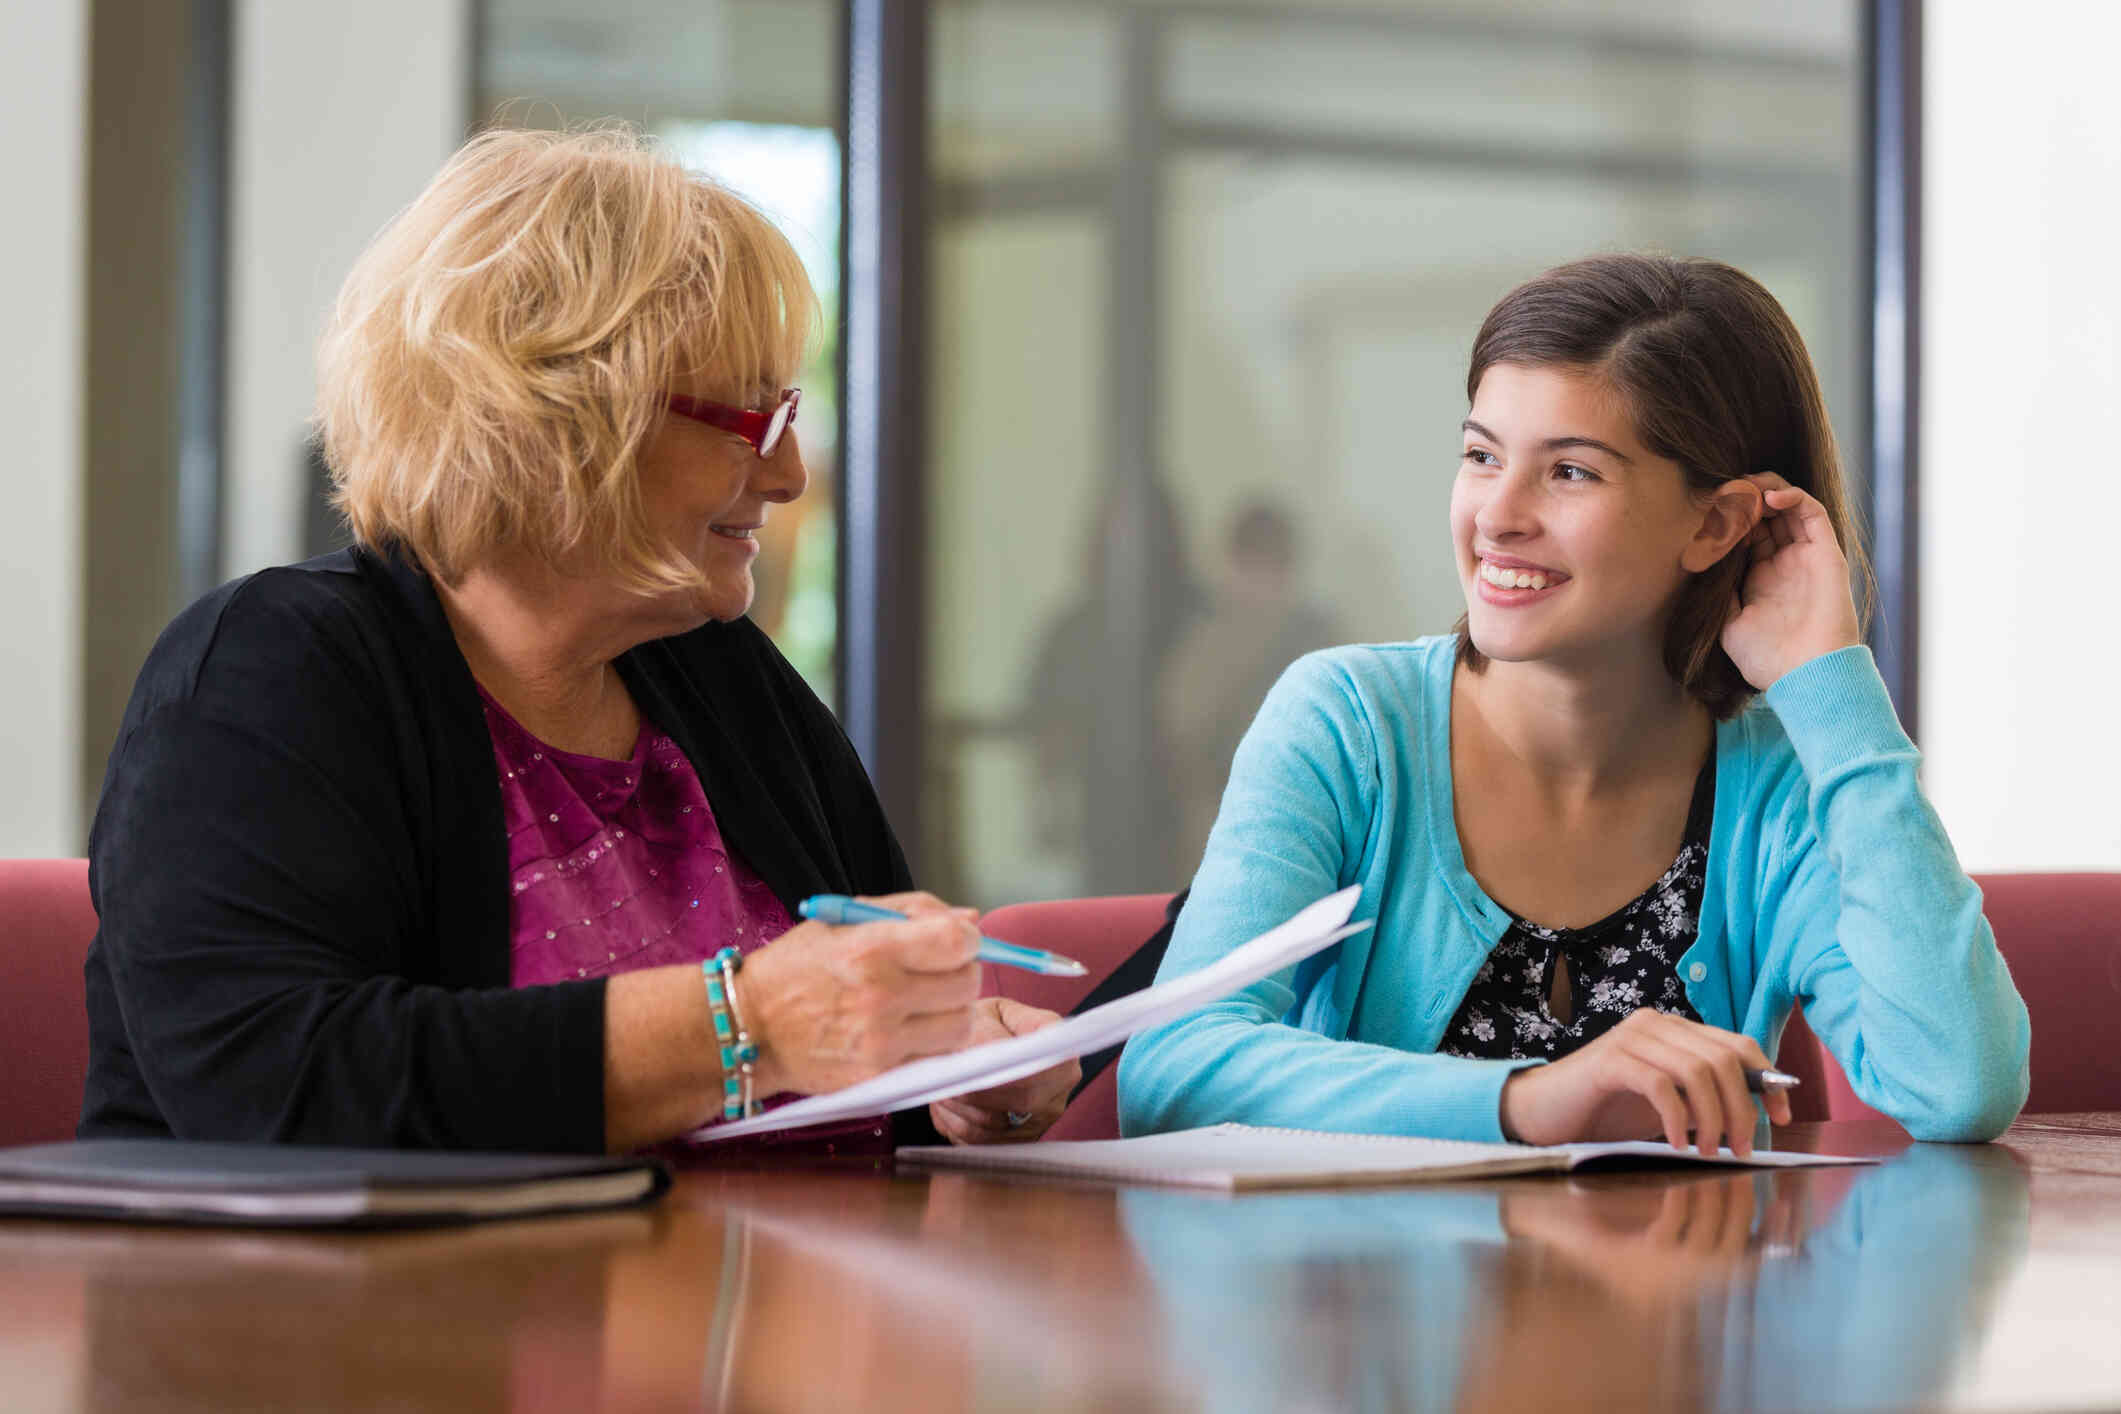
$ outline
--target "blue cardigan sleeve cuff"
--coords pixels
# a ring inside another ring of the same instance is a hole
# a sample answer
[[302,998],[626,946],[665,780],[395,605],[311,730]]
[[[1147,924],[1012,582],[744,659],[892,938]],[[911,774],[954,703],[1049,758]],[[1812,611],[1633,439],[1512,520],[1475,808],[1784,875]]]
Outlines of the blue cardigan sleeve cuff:
[[1913,744],[1902,729],[1869,647],[1857,644],[1816,658],[1786,673],[1766,690],[1765,699],[1777,716],[1809,779],[1816,780],[1851,762],[1916,752]]

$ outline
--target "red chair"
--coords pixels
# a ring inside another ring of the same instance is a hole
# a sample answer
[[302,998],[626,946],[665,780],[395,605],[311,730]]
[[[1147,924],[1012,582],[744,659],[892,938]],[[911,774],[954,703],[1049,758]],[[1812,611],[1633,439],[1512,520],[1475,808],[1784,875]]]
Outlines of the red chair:
[[[2026,1113],[2121,1110],[2121,1070],[2103,1041],[2121,1010],[2121,872],[1977,875],[1987,916],[2032,1018],[2031,1084]],[[988,968],[988,992],[1065,1013],[1161,926],[1169,895],[1139,895],[1012,905],[987,914],[981,927],[995,937],[1062,952],[1086,963],[1090,975],[1077,979],[1049,978],[1003,968]],[[1792,1097],[1797,1121],[1884,1118],[1858,1097],[1838,1066],[1798,1013],[1789,1018],[1777,1063],[1805,1081]],[[1098,1076],[1049,1133],[1050,1138],[1107,1138],[1117,1136],[1115,1065]]]
[[[2031,873],[1975,876],[1984,896],[1984,910],[2031,1018],[2030,1090],[2026,1113],[2049,1113],[2121,1110],[2121,1070],[2107,1041],[2121,1008],[2121,873]],[[1857,1096],[1838,1065],[1798,1014],[1793,1016],[1783,1038],[1781,1066],[1805,1081],[1796,1094],[1808,1097],[1795,1116],[1800,1120],[1883,1118]]]
[[98,924],[87,886],[87,862],[82,859],[0,860],[0,935],[6,939],[0,965],[0,1075],[0,1145],[70,1140],[74,1135],[80,1115],[89,1055],[83,963]]
[[[981,921],[982,931],[998,939],[1058,952],[1082,962],[1089,972],[1082,978],[1047,977],[1011,968],[986,966],[986,992],[1065,1014],[1164,924],[1169,893],[1075,899],[1011,905],[989,912]],[[1094,1078],[1045,1137],[1051,1139],[1106,1139],[1118,1137],[1116,1061]]]

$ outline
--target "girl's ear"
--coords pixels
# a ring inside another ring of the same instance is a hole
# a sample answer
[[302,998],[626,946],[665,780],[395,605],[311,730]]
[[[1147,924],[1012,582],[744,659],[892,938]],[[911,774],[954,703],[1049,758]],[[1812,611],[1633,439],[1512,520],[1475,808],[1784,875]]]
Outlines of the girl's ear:
[[1715,566],[1736,547],[1742,544],[1760,522],[1765,509],[1764,493],[1756,483],[1745,477],[1724,482],[1711,493],[1703,507],[1700,528],[1682,551],[1682,566],[1690,572],[1699,573]]

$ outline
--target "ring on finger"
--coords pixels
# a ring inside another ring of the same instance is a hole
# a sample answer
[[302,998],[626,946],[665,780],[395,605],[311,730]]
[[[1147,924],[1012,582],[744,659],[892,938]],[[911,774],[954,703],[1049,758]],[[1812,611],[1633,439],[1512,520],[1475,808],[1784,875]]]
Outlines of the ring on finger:
[[1006,1127],[1013,1129],[1020,1128],[1027,1124],[1033,1116],[1029,1113],[1012,1110],[1007,1110],[1004,1114],[1004,1120]]

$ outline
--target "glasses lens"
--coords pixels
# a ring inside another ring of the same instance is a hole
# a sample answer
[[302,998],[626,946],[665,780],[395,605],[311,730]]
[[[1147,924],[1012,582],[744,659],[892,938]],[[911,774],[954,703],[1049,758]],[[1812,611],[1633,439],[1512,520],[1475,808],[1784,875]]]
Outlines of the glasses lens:
[[793,404],[784,400],[778,404],[771,415],[767,428],[758,445],[759,454],[763,457],[773,455],[792,418]]

